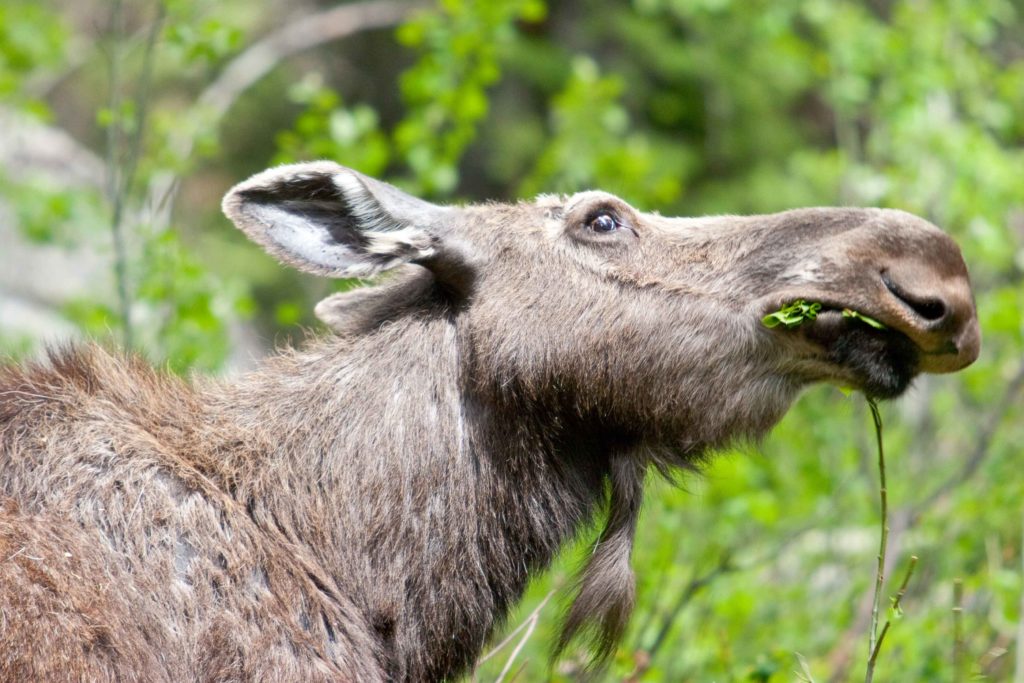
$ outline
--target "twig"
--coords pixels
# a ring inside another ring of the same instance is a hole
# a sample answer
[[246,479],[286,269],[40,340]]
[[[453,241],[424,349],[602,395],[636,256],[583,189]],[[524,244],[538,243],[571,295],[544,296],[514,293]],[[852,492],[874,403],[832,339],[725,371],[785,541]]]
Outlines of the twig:
[[961,680],[962,658],[962,616],[963,582],[959,578],[954,580],[953,589],[953,626],[952,679],[953,683],[957,683]]
[[[891,625],[891,619],[887,619],[881,631],[878,636],[874,649],[869,658],[866,679],[869,683],[873,678],[875,664],[880,650]],[[905,576],[898,592],[892,602],[892,611],[897,614],[899,613],[901,600],[905,594],[910,579],[916,566],[918,559],[916,556],[911,556]]]
[[[889,534],[887,488],[883,438],[883,427],[880,413],[876,401],[869,396],[867,400],[870,409],[875,428],[878,456],[878,465],[880,480],[881,529],[877,571],[872,606],[868,656],[865,678],[865,683],[872,683],[878,655],[891,625],[891,619],[887,618],[881,630],[878,631],[879,607],[886,569],[886,558]],[[918,559],[916,556],[911,556],[907,571],[896,595],[892,601],[892,612],[897,613]]]
[[[1024,683],[1024,592],[1022,592],[1020,601],[1019,614],[1022,615],[1018,620],[1016,639],[1016,646],[1014,683]],[[1022,576],[1024,576],[1024,527],[1022,527],[1021,552],[1022,558],[1021,563]]]
[[[384,28],[398,24],[412,11],[422,6],[418,3],[400,2],[393,0],[368,0],[339,5],[327,10],[305,15],[281,27],[251,45],[228,63],[217,78],[202,91],[196,100],[197,110],[209,117],[210,125],[218,125],[241,94],[269,73],[284,60],[298,53],[363,31]],[[167,171],[155,175],[150,183],[147,203],[160,225],[167,222],[178,186],[177,174]],[[186,126],[181,128],[179,134],[167,143],[172,155],[183,161],[191,156],[195,143],[194,132]]]
[[867,400],[875,427],[878,457],[878,465],[880,480],[880,503],[881,511],[880,520],[881,530],[876,577],[871,615],[871,624],[869,632],[868,667],[866,683],[870,683],[872,679],[874,658],[877,653],[878,619],[879,604],[884,582],[886,555],[889,529],[888,522],[888,511],[887,490],[881,417],[876,401],[870,396]]
[[524,661],[518,666],[516,670],[512,675],[509,680],[510,683],[515,683],[519,678],[525,669],[528,661]]
[[976,472],[988,455],[991,444],[1005,415],[1011,408],[1016,406],[1018,396],[1024,388],[1024,362],[1022,362],[1008,384],[1000,401],[995,404],[995,409],[989,415],[978,436],[974,438],[975,447],[960,469],[944,481],[912,508],[912,512],[915,517],[951,492],[959,487]]
[[[146,37],[132,129],[126,144],[127,157],[121,169],[118,148],[123,141],[119,130],[122,126],[117,109],[120,101],[117,63],[120,59],[117,49],[111,52],[111,112],[114,117],[108,127],[108,171],[112,180],[110,185],[113,207],[111,224],[115,259],[114,266],[123,334],[123,343],[126,349],[132,349],[134,338],[127,270],[127,250],[125,242],[123,223],[125,207],[133,188],[139,160],[141,156],[147,117],[153,66],[153,57],[166,12],[163,2],[157,1],[157,14]],[[122,6],[121,0],[116,0],[112,22],[115,26],[114,40],[119,43],[123,38],[120,18]]]
[[139,80],[139,91],[136,99],[137,103],[135,119],[131,138],[128,147],[129,156],[125,166],[123,182],[123,190],[125,194],[131,194],[142,149],[142,145],[148,117],[150,88],[152,83],[153,59],[158,40],[166,15],[166,7],[163,0],[158,0],[156,4],[157,8],[157,14],[151,25],[144,44],[144,48],[142,68]]
[[118,118],[121,105],[121,64],[122,58],[120,47],[123,35],[123,0],[113,0],[109,29],[112,44],[108,53],[109,98],[108,103],[110,118],[107,124],[107,196],[112,205],[111,229],[114,252],[114,269],[119,309],[122,325],[124,346],[129,349],[133,346],[131,314],[127,278],[127,257],[122,222],[124,203],[124,182],[119,156],[122,143],[122,127]]
[[525,629],[526,633],[511,655],[498,679],[505,675],[519,652],[534,630],[539,619],[540,613],[553,596],[557,590],[552,589],[525,619],[502,640],[487,653],[478,658],[474,666],[472,678],[475,682],[478,669],[510,643],[517,635]]
[[697,593],[708,585],[720,575],[734,571],[735,567],[732,563],[730,554],[726,551],[714,568],[702,576],[694,577],[684,588],[667,614],[658,633],[650,647],[645,650],[652,661],[655,654],[665,642],[672,625],[679,614],[690,602]]
[[815,683],[813,676],[808,663],[805,658],[799,653],[794,653],[796,658],[797,659],[801,669],[799,672],[795,672],[799,680],[805,683]]
[[213,82],[203,90],[197,101],[202,106],[209,107],[219,120],[241,94],[271,71],[280,62],[301,51],[363,31],[387,27],[397,24],[419,5],[389,0],[371,0],[336,6],[328,10],[306,15],[283,26],[252,45],[233,59]]
[[501,683],[510,670],[513,664],[527,642],[532,635],[538,623],[539,615],[535,615],[528,621],[528,626],[523,636],[517,644],[510,655],[505,665],[495,680],[495,683]]
[[650,668],[655,654],[666,641],[672,625],[682,612],[692,601],[700,591],[708,587],[713,581],[727,574],[749,571],[776,560],[785,553],[786,549],[808,533],[819,528],[819,524],[815,523],[795,530],[779,543],[760,555],[739,563],[733,560],[736,548],[727,548],[722,554],[716,566],[703,575],[692,578],[684,587],[673,605],[665,612],[656,636],[650,647],[644,647],[642,636],[654,622],[654,615],[653,611],[647,622],[637,630],[641,635],[635,649],[644,652],[647,656],[646,661],[637,665],[627,680],[637,680]]
[[[896,556],[901,545],[900,540],[903,534],[913,528],[923,515],[974,476],[990,453],[991,447],[1000,426],[1007,413],[1016,406],[1018,397],[1024,388],[1024,362],[1022,362],[1012,377],[1000,399],[984,418],[984,423],[974,440],[975,448],[959,470],[947,478],[930,493],[922,497],[918,502],[900,507],[893,511],[889,543]],[[836,645],[828,656],[832,671],[828,679],[830,683],[848,680],[847,674],[853,657],[853,642],[860,637],[867,624],[871,604],[866,593],[865,600],[857,609],[857,618],[838,640]]]

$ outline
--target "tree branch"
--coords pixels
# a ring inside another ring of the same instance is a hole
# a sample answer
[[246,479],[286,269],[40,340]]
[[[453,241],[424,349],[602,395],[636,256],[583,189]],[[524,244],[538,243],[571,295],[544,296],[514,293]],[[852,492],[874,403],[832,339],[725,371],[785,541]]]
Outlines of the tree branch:
[[[126,349],[133,348],[134,339],[131,311],[132,306],[127,273],[127,249],[124,236],[123,221],[127,202],[130,198],[142,150],[147,118],[155,49],[166,13],[166,8],[161,0],[156,3],[157,15],[147,32],[131,130],[125,139],[124,123],[118,110],[121,102],[120,87],[120,45],[124,38],[122,1],[116,0],[112,11],[111,30],[115,45],[110,54],[110,108],[112,119],[108,124],[107,153],[108,160],[109,196],[112,206],[111,226],[114,250],[114,269],[123,334],[123,342]],[[122,162],[121,151],[126,152],[127,156]]]
[[221,72],[219,76],[202,92],[197,101],[200,106],[209,108],[218,119],[224,116],[236,99],[246,90],[265,76],[282,61],[299,52],[364,31],[392,26],[398,23],[419,5],[391,0],[372,0],[341,5],[325,11],[303,16],[261,39],[234,58]]
[[109,33],[113,43],[108,54],[109,99],[108,104],[110,119],[107,124],[106,138],[107,176],[107,195],[112,207],[111,230],[114,252],[114,272],[124,346],[130,350],[133,345],[131,307],[127,279],[127,257],[122,220],[125,200],[124,170],[121,166],[119,156],[122,144],[123,123],[120,119],[121,101],[121,66],[122,56],[120,48],[124,32],[123,5],[122,0],[114,0],[111,12]]
[[505,647],[521,632],[525,629],[525,633],[511,654],[504,667],[496,680],[502,680],[509,670],[535,629],[540,617],[540,613],[556,592],[555,590],[551,590],[527,617],[499,643],[488,652],[476,660],[472,674],[472,680],[477,681],[477,673],[480,667]]
[[1015,406],[1019,395],[1024,387],[1024,362],[1022,362],[1007,386],[1002,397],[995,405],[995,409],[989,414],[986,422],[975,440],[975,447],[971,454],[958,471],[949,477],[932,492],[911,508],[911,514],[916,519],[926,510],[958,488],[968,479],[974,475],[989,454],[989,449],[1001,422],[1010,408]]
[[[384,28],[398,24],[412,11],[421,7],[418,3],[400,2],[393,0],[369,0],[362,2],[340,5],[331,9],[303,16],[287,24],[254,43],[229,62],[214,81],[207,86],[197,98],[197,109],[210,116],[211,125],[218,126],[238,97],[274,69],[278,64],[297,53],[368,30]],[[167,225],[178,184],[178,176],[172,172],[157,173],[150,184],[148,195],[148,205],[159,225]],[[191,156],[195,143],[193,132],[184,127],[181,134],[169,140],[168,149],[174,157],[184,160]]]

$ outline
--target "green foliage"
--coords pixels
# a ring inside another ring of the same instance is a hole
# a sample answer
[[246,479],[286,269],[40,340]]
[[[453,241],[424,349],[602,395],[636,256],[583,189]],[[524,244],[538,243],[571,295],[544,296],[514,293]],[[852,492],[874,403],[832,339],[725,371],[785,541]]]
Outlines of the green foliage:
[[390,142],[386,134],[380,130],[378,113],[371,107],[364,104],[349,108],[344,108],[337,92],[323,85],[321,77],[311,75],[290,89],[289,96],[292,101],[306,108],[297,120],[293,129],[279,133],[277,141],[279,152],[274,161],[281,163],[312,159],[344,159],[347,165],[371,176],[383,173],[389,161],[390,153]]
[[0,168],[0,197],[9,204],[14,213],[14,218],[22,233],[28,240],[40,244],[74,244],[77,235],[102,221],[103,211],[103,200],[99,192],[86,189],[70,192],[43,174],[29,174],[20,176],[4,174]]
[[193,368],[210,371],[219,368],[227,356],[230,341],[226,321],[230,313],[239,311],[244,306],[225,284],[215,281],[182,246],[177,232],[168,230],[147,240],[141,259],[136,295],[140,301],[150,303],[150,310],[141,323],[145,337],[152,336],[147,345],[157,357],[165,360],[171,369],[180,372]]
[[[765,327],[772,328],[782,325],[788,329],[796,327],[806,322],[815,320],[822,307],[818,302],[809,303],[802,300],[796,300],[776,311],[768,314],[762,318],[762,323]],[[848,308],[843,308],[842,317],[857,321],[879,330],[883,330],[887,327],[880,322],[870,317]]]
[[762,324],[766,327],[771,328],[782,325],[788,328],[796,327],[807,321],[814,321],[822,307],[819,302],[809,303],[801,299],[795,301],[772,313],[768,314],[762,318]]
[[475,134],[476,125],[488,112],[487,88],[496,82],[500,75],[498,48],[515,37],[513,21],[540,21],[547,11],[542,0],[441,0],[437,10],[421,12],[399,29],[398,40],[406,46],[417,49],[422,54],[417,63],[401,77],[401,89],[408,113],[395,130],[396,146],[413,173],[415,182],[410,187],[426,193],[450,193],[458,182],[457,162]]
[[531,173],[523,184],[522,193],[527,196],[546,191],[574,192],[592,186],[598,186],[634,201],[641,200],[662,205],[677,199],[682,191],[681,178],[685,177],[689,158],[685,147],[667,138],[631,133],[630,115],[620,101],[625,85],[619,77],[601,75],[595,62],[584,57],[574,59],[569,79],[563,91],[555,96],[551,104],[552,132]]
[[44,115],[48,112],[45,104],[28,85],[38,86],[36,79],[45,71],[59,69],[66,56],[66,49],[69,43],[68,31],[62,17],[43,4],[30,0],[7,0],[0,8],[0,101],[15,104],[38,115]]
[[849,319],[856,320],[876,329],[881,330],[887,329],[883,323],[851,309],[845,308],[842,311],[842,316]]
[[207,17],[196,26],[183,21],[170,24],[166,33],[168,49],[180,51],[180,58],[185,63],[211,63],[223,58],[240,47],[244,35],[240,28],[226,24],[217,18]]
[[[135,159],[134,180],[112,193],[103,181],[72,187],[18,167],[1,169],[0,196],[24,238],[44,248],[93,253],[117,263],[110,235],[115,205],[123,207],[123,264],[136,347],[177,370],[221,368],[232,349],[231,335],[251,312],[261,335],[273,340],[297,323],[310,324],[312,306],[332,285],[286,272],[243,241],[218,215],[217,202],[229,184],[272,163],[329,157],[427,195],[488,199],[600,187],[667,214],[765,212],[809,204],[886,205],[920,214],[945,228],[962,245],[975,287],[986,348],[980,360],[961,375],[921,379],[907,400],[886,408],[889,498],[894,526],[890,551],[901,568],[912,553],[921,559],[878,663],[876,680],[948,680],[953,678],[953,581],[963,579],[962,674],[1008,681],[1023,650],[1016,641],[1024,587],[1021,569],[1024,484],[1019,465],[1024,433],[1024,116],[1024,7],[1010,0],[753,0],[637,0],[631,3],[446,0],[414,12],[393,32],[366,33],[289,57],[230,103],[222,120],[207,89],[235,65],[235,56],[306,9],[272,1],[259,13],[244,1],[124,0],[124,31],[111,31],[108,2],[93,21],[82,22],[69,3],[12,1],[0,6],[0,96],[5,106],[44,115],[122,171]],[[637,613],[607,679],[757,681],[856,679],[865,672],[863,604],[873,585],[878,519],[869,424],[863,406],[817,387],[800,401],[762,446],[724,455],[679,489],[652,478],[633,560],[639,581]],[[583,653],[571,652],[549,672],[546,647],[556,639],[559,605],[548,604],[514,666],[526,665],[518,680],[577,680]],[[89,335],[121,336],[126,321],[110,286],[64,303],[56,311]],[[565,587],[589,542],[585,537],[533,586],[509,624],[518,625],[554,587]],[[814,303],[767,316],[783,326],[814,317]],[[3,328],[3,348],[22,353],[30,346],[21,334]],[[144,68],[148,31],[163,11],[148,77]],[[504,651],[480,668],[478,680],[492,680],[506,663]],[[120,75],[112,98],[109,55],[117,55]]]

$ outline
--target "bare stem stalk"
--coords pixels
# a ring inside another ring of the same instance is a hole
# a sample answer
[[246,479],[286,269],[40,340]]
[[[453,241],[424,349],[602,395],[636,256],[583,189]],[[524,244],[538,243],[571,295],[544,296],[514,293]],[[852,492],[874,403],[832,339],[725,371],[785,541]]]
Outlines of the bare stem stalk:
[[[1015,668],[1013,683],[1024,683],[1024,616],[1018,620],[1018,625],[1016,637],[1016,645]],[[1022,561],[1022,575],[1024,575],[1024,531],[1022,531],[1021,547]],[[1020,609],[1019,614],[1024,615],[1024,593],[1022,593],[1020,603]]]
[[877,561],[877,569],[871,616],[871,622],[869,632],[868,667],[865,683],[871,683],[874,668],[873,663],[878,641],[878,615],[881,595],[883,588],[886,556],[889,530],[886,474],[883,443],[883,430],[881,417],[876,401],[870,397],[867,399],[875,427],[880,481],[881,528],[880,543]]
[[162,0],[156,1],[157,15],[147,32],[131,127],[127,128],[122,118],[122,90],[121,63],[124,58],[122,44],[125,40],[123,0],[114,0],[110,23],[110,36],[113,43],[109,53],[108,69],[110,84],[109,108],[111,119],[108,124],[107,133],[108,198],[112,205],[111,228],[114,253],[114,270],[123,335],[122,342],[127,350],[134,346],[134,333],[131,312],[131,299],[127,269],[128,256],[124,227],[124,215],[133,187],[142,150],[147,116],[155,50],[166,13]]
[[954,580],[953,589],[953,650],[952,655],[953,663],[952,679],[953,683],[957,683],[962,680],[961,674],[962,664],[962,618],[963,582],[959,578]]
[[480,666],[493,657],[505,647],[521,632],[525,630],[525,633],[511,654],[496,682],[501,680],[507,674],[516,658],[532,634],[539,620],[540,613],[554,595],[556,591],[552,589],[525,619],[499,643],[488,652],[480,657],[475,664],[472,676],[473,681],[477,681],[477,672]]
[[[915,568],[918,560],[917,556],[911,556],[910,561],[899,590],[892,602],[892,609],[893,613],[899,613],[901,601],[906,592],[908,584]],[[870,682],[873,677],[874,667],[885,637],[888,632],[891,625],[891,619],[887,619],[881,631],[878,636],[874,649],[869,658],[866,680]]]
[[111,44],[108,54],[109,99],[108,104],[110,119],[107,124],[106,139],[107,175],[107,194],[112,206],[111,229],[114,254],[114,272],[117,292],[119,313],[122,325],[124,346],[129,350],[133,345],[131,310],[127,279],[127,258],[122,221],[124,210],[124,191],[123,170],[121,166],[121,149],[123,144],[121,114],[121,45],[124,34],[123,0],[113,0],[109,28]]

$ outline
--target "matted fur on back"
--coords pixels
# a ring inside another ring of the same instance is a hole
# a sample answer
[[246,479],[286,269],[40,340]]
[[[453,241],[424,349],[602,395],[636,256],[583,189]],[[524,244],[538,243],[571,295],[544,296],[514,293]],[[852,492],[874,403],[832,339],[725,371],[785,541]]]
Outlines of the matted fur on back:
[[360,619],[346,597],[331,592],[304,550],[272,530],[257,528],[247,511],[222,488],[224,474],[210,443],[242,443],[201,406],[190,386],[133,358],[118,358],[94,346],[51,351],[48,362],[0,369],[0,576],[5,618],[0,622],[0,680],[134,681],[231,680],[381,680],[376,642],[359,629]]

